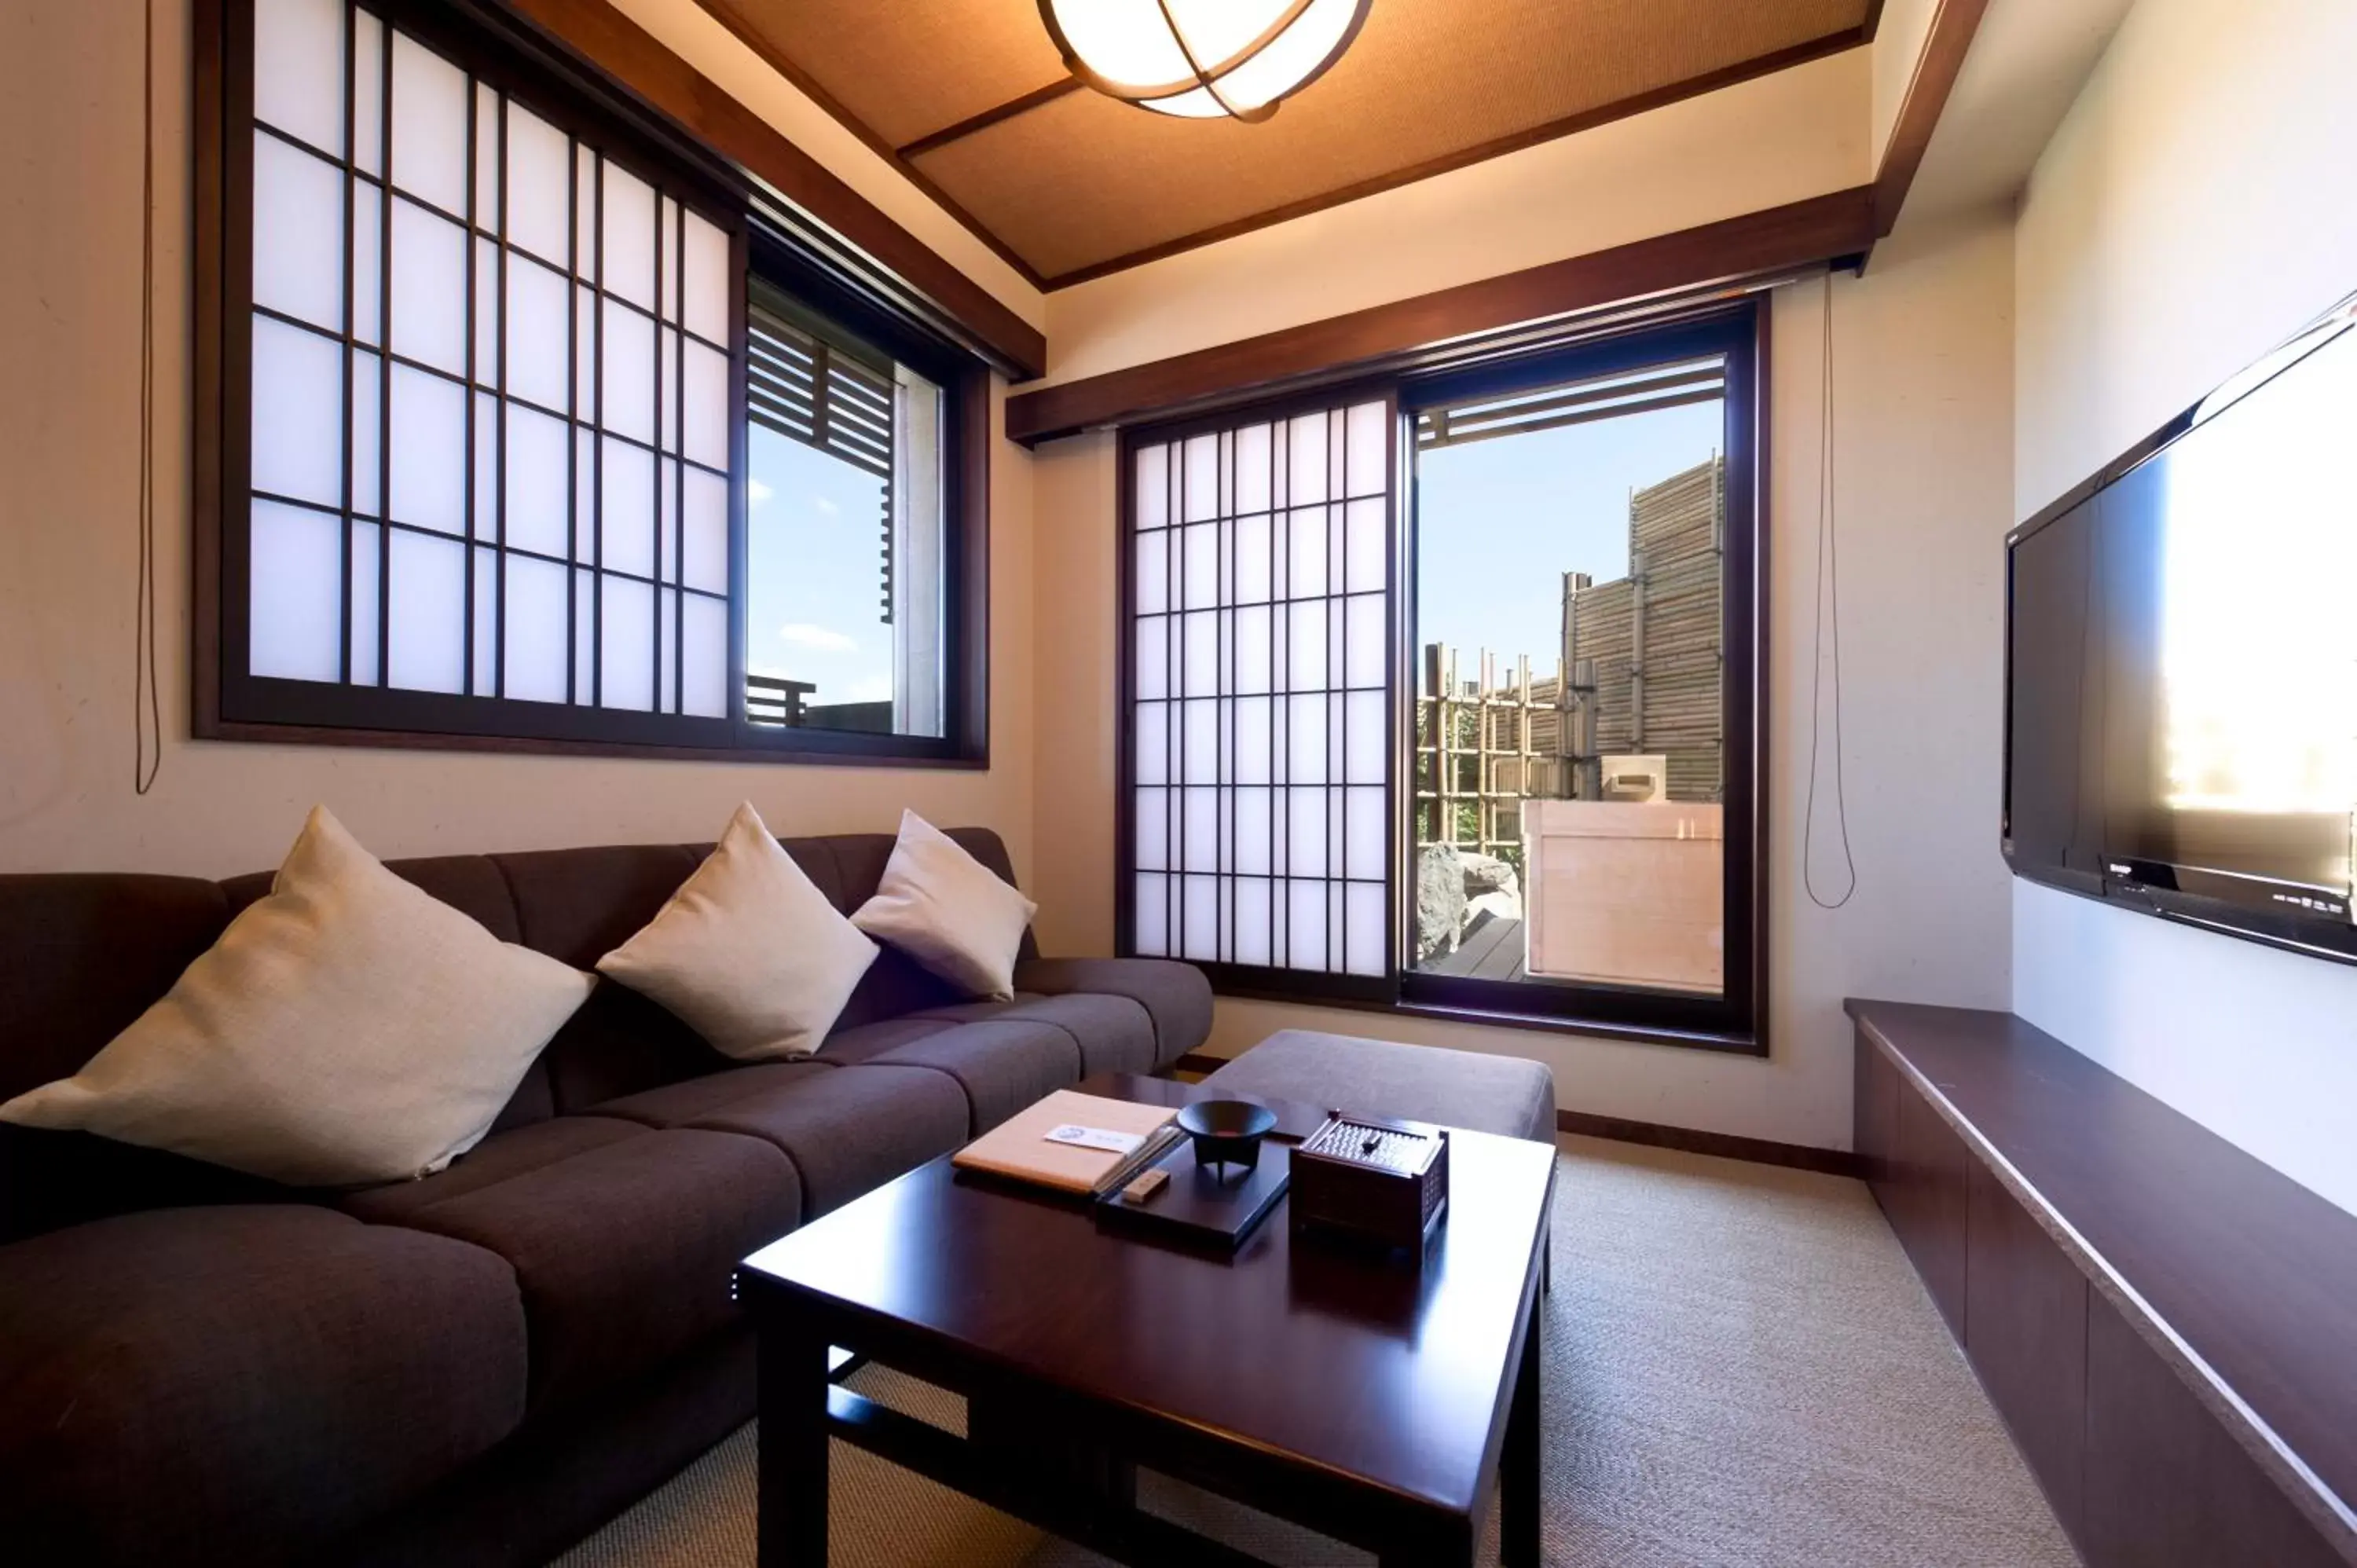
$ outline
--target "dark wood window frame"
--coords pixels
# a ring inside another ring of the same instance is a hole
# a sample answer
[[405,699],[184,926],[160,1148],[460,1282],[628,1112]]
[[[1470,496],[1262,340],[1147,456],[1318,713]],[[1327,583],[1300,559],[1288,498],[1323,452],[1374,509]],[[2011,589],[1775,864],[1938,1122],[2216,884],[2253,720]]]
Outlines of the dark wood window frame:
[[[195,22],[192,734],[199,739],[436,749],[960,768],[988,767],[988,553],[992,381],[988,365],[764,215],[770,198],[734,166],[497,7],[443,0],[367,0],[366,8],[570,134],[643,173],[731,237],[729,553],[728,716],[722,718],[252,676],[245,671],[248,639],[253,184],[253,0],[198,0]],[[753,269],[855,334],[891,351],[943,389],[943,733],[936,737],[752,725],[746,717],[744,612],[746,536],[746,274]]]
[[[1768,451],[1765,399],[1769,371],[1769,304],[1761,294],[1728,305],[1577,344],[1526,349],[1475,368],[1423,375],[1376,372],[1361,381],[1320,387],[1312,397],[1232,405],[1214,416],[1125,430],[1118,446],[1120,461],[1116,860],[1117,950],[1132,951],[1131,897],[1135,885],[1132,641],[1135,607],[1132,457],[1135,447],[1229,424],[1376,396],[1394,396],[1401,425],[1411,424],[1418,408],[1716,352],[1727,361],[1727,554],[1724,581],[1724,650],[1726,985],[1720,997],[1706,998],[1548,982],[1497,982],[1423,973],[1400,967],[1399,934],[1409,929],[1406,815],[1399,780],[1410,778],[1410,726],[1400,720],[1402,693],[1411,691],[1415,570],[1412,492],[1400,475],[1393,501],[1392,722],[1392,950],[1383,979],[1203,965],[1220,993],[1760,1055],[1768,1051],[1767,717]],[[1411,449],[1405,430],[1394,434],[1395,450]]]

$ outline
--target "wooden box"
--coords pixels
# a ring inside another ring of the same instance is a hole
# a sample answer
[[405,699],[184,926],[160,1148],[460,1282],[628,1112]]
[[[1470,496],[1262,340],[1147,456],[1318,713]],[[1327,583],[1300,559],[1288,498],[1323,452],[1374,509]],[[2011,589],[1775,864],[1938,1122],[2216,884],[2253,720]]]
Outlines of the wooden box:
[[1448,1134],[1445,1129],[1426,1123],[1337,1113],[1293,1153],[1292,1225],[1297,1230],[1325,1230],[1383,1248],[1419,1248],[1446,1208],[1448,1187]]
[[1716,803],[1530,800],[1523,804],[1526,972],[1534,976],[1717,993],[1724,984],[1724,867],[1722,808]]

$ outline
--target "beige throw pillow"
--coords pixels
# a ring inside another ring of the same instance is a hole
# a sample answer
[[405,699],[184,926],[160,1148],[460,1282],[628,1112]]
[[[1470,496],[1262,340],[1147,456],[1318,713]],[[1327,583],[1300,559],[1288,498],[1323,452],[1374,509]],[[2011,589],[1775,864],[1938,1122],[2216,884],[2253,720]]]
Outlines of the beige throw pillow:
[[749,802],[739,806],[713,852],[648,925],[597,962],[598,971],[663,1004],[727,1056],[750,1061],[816,1050],[878,949],[841,914],[783,850]]
[[900,949],[924,967],[978,996],[1005,1000],[1013,994],[1013,971],[1024,935],[1039,907],[912,811],[904,811],[898,839],[875,896],[853,914],[852,922],[861,929]]
[[48,1084],[0,1105],[0,1119],[39,1128],[84,1130],[133,1144],[172,1151],[296,1186],[336,1186],[411,1177],[436,1170],[481,1140],[540,1050],[588,994],[592,978],[549,957],[499,940],[478,921],[401,879],[359,845],[325,809],[315,807],[266,896],[238,915],[168,992],[70,1079]]

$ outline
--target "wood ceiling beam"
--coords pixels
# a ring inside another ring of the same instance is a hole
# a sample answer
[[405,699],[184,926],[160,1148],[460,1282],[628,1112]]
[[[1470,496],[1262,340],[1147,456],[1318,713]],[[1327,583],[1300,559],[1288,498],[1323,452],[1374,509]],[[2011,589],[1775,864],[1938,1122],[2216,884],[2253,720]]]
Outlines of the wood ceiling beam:
[[738,100],[695,70],[605,0],[507,0],[508,6],[661,114],[783,195],[945,311],[1024,381],[1043,373],[1047,363],[1045,335],[787,138]]
[[1028,446],[1096,427],[1127,423],[1189,403],[1359,367],[1370,369],[1428,346],[1655,295],[1764,276],[1863,253],[1875,240],[1874,187],[1858,187],[1180,355],[1010,396],[1006,406],[1006,435]]
[[896,150],[897,157],[909,161],[1051,102],[1062,98],[1083,85],[1077,77],[1069,76],[955,123],[903,145]]
[[1940,0],[1916,61],[1874,180],[1876,239],[1887,236],[1894,227],[1986,9],[1987,0]]

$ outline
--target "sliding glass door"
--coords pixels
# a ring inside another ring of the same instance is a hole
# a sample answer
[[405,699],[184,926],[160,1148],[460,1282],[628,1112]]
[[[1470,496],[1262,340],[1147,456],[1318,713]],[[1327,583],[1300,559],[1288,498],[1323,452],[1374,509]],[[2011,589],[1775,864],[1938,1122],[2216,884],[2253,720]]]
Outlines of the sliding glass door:
[[1757,808],[1759,313],[1748,301],[1663,327],[1369,389],[1128,433],[1122,441],[1123,585],[1117,921],[1121,951],[1196,961],[1223,992],[1561,1026],[1735,1049],[1758,1049],[1760,956]]

